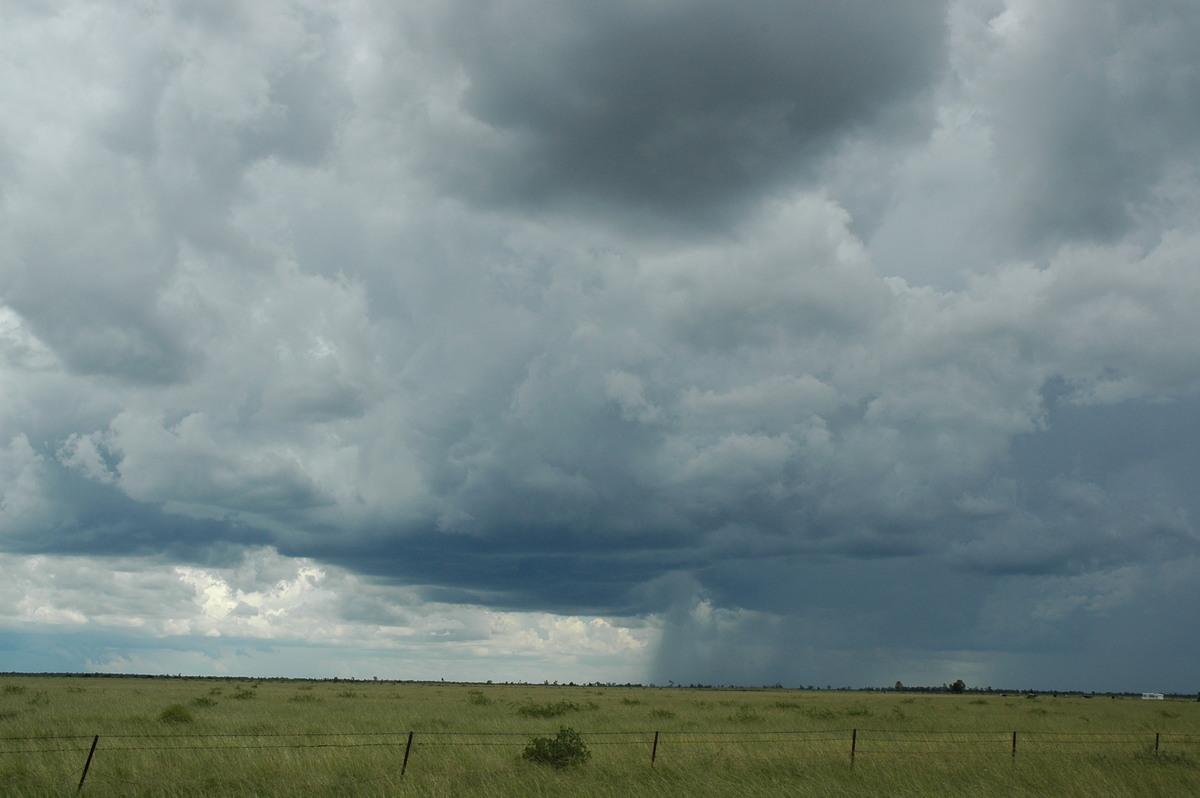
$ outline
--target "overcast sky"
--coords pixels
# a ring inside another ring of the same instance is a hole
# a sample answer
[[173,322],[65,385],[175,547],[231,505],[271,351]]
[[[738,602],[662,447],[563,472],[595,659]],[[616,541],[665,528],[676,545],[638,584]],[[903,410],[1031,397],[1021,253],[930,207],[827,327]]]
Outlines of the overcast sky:
[[1196,691],[1200,643],[1200,6],[1189,0],[755,0],[344,0],[0,1],[0,670],[845,686],[948,683],[1015,688]]

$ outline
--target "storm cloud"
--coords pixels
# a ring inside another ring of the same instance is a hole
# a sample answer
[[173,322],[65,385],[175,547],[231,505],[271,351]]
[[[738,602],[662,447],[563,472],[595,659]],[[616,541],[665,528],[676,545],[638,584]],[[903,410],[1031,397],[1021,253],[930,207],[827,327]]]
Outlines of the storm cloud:
[[519,1],[458,3],[441,25],[466,82],[461,108],[484,127],[468,144],[466,169],[454,184],[462,191],[486,200],[532,206],[568,204],[624,217],[652,213],[658,226],[674,219],[698,225],[725,218],[770,192],[813,174],[820,158],[836,148],[839,139],[890,115],[920,126],[924,109],[918,99],[942,63],[944,3],[904,2],[872,7],[826,2],[798,4],[768,3],[740,10],[719,2],[615,3],[604,6]]
[[[20,668],[270,673],[294,668],[280,652],[303,645],[316,675],[815,684],[967,683],[1090,689],[1194,689],[1183,664],[1197,652],[1176,634],[1195,614],[1200,363],[1196,142],[1200,64],[1189,43],[1200,19],[1187,4],[974,2],[818,3],[618,2],[272,3],[79,3],[52,10],[15,4],[3,10],[0,147],[0,561],[12,578],[0,623]],[[61,588],[56,573],[87,574],[88,591]],[[1129,660],[1129,638],[1160,656]]]

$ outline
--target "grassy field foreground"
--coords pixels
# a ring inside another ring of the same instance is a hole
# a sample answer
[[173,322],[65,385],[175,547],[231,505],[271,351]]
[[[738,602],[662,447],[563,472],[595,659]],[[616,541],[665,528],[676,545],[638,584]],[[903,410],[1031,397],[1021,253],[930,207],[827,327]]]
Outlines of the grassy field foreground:
[[[99,739],[81,794],[95,796],[383,796],[736,796],[799,795],[840,796],[1127,796],[1200,795],[1200,702],[1122,698],[794,691],[165,678],[0,676],[0,795],[59,796],[75,792],[93,741]],[[590,757],[579,765],[560,770],[521,758],[533,737],[553,738],[563,726],[580,732]]]

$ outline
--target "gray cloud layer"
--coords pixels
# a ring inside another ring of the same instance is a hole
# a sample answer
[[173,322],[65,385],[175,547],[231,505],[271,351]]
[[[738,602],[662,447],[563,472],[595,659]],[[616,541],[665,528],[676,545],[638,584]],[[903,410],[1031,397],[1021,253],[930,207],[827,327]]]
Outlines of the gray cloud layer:
[[888,116],[920,118],[918,98],[940,66],[944,3],[903,2],[871,7],[830,2],[796,4],[766,3],[744,10],[721,2],[615,3],[599,6],[514,1],[460,3],[443,23],[446,37],[465,75],[464,110],[487,128],[458,170],[448,167],[459,189],[473,196],[535,207],[565,203],[625,217],[651,213],[659,225],[670,219],[708,223],[813,169],[815,160],[836,146],[838,138]]
[[[656,677],[706,681],[894,681],[896,669],[962,668],[989,680],[1072,679],[1074,658],[1109,651],[1106,621],[1170,651],[1170,626],[1144,622],[1153,611],[1184,623],[1197,585],[1181,564],[1196,562],[1197,245],[1194,123],[1197,116],[1196,12],[1182,3],[762,3],[586,3],[312,4],[279,1],[238,8],[185,3],[140,8],[104,3],[6,10],[1,88],[12,111],[0,123],[0,370],[0,543],[7,552],[124,555],[222,565],[263,544],[392,583],[420,586],[428,600],[505,608],[663,618],[665,639]],[[1076,671],[1102,688],[1157,677],[1189,690],[1174,654],[1160,665]]]

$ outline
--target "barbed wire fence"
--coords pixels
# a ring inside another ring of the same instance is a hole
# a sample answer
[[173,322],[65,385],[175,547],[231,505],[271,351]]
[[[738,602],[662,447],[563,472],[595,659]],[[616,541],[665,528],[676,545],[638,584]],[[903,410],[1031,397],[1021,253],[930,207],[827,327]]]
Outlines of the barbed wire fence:
[[[984,757],[1017,759],[1030,756],[1200,754],[1200,732],[919,731],[851,728],[827,730],[598,731],[581,733],[600,767],[633,766],[639,761],[652,768],[664,761],[687,763],[756,760],[843,760],[851,767],[864,759],[885,761],[906,757],[931,757],[972,762]],[[219,733],[209,734],[134,734],[0,737],[0,758],[30,756],[55,758],[68,773],[78,773],[77,793],[91,780],[136,784],[135,774],[161,772],[173,755],[194,752],[217,757],[216,765],[229,764],[221,757],[272,754],[289,758],[259,763],[267,767],[293,765],[301,758],[336,750],[376,753],[377,777],[364,777],[362,769],[355,769],[354,782],[397,782],[415,768],[426,774],[447,775],[477,768],[501,769],[514,766],[515,756],[531,739],[546,732],[502,732],[409,730],[372,732]],[[99,763],[116,759],[121,765],[106,771]],[[129,757],[150,757],[134,763]]]

